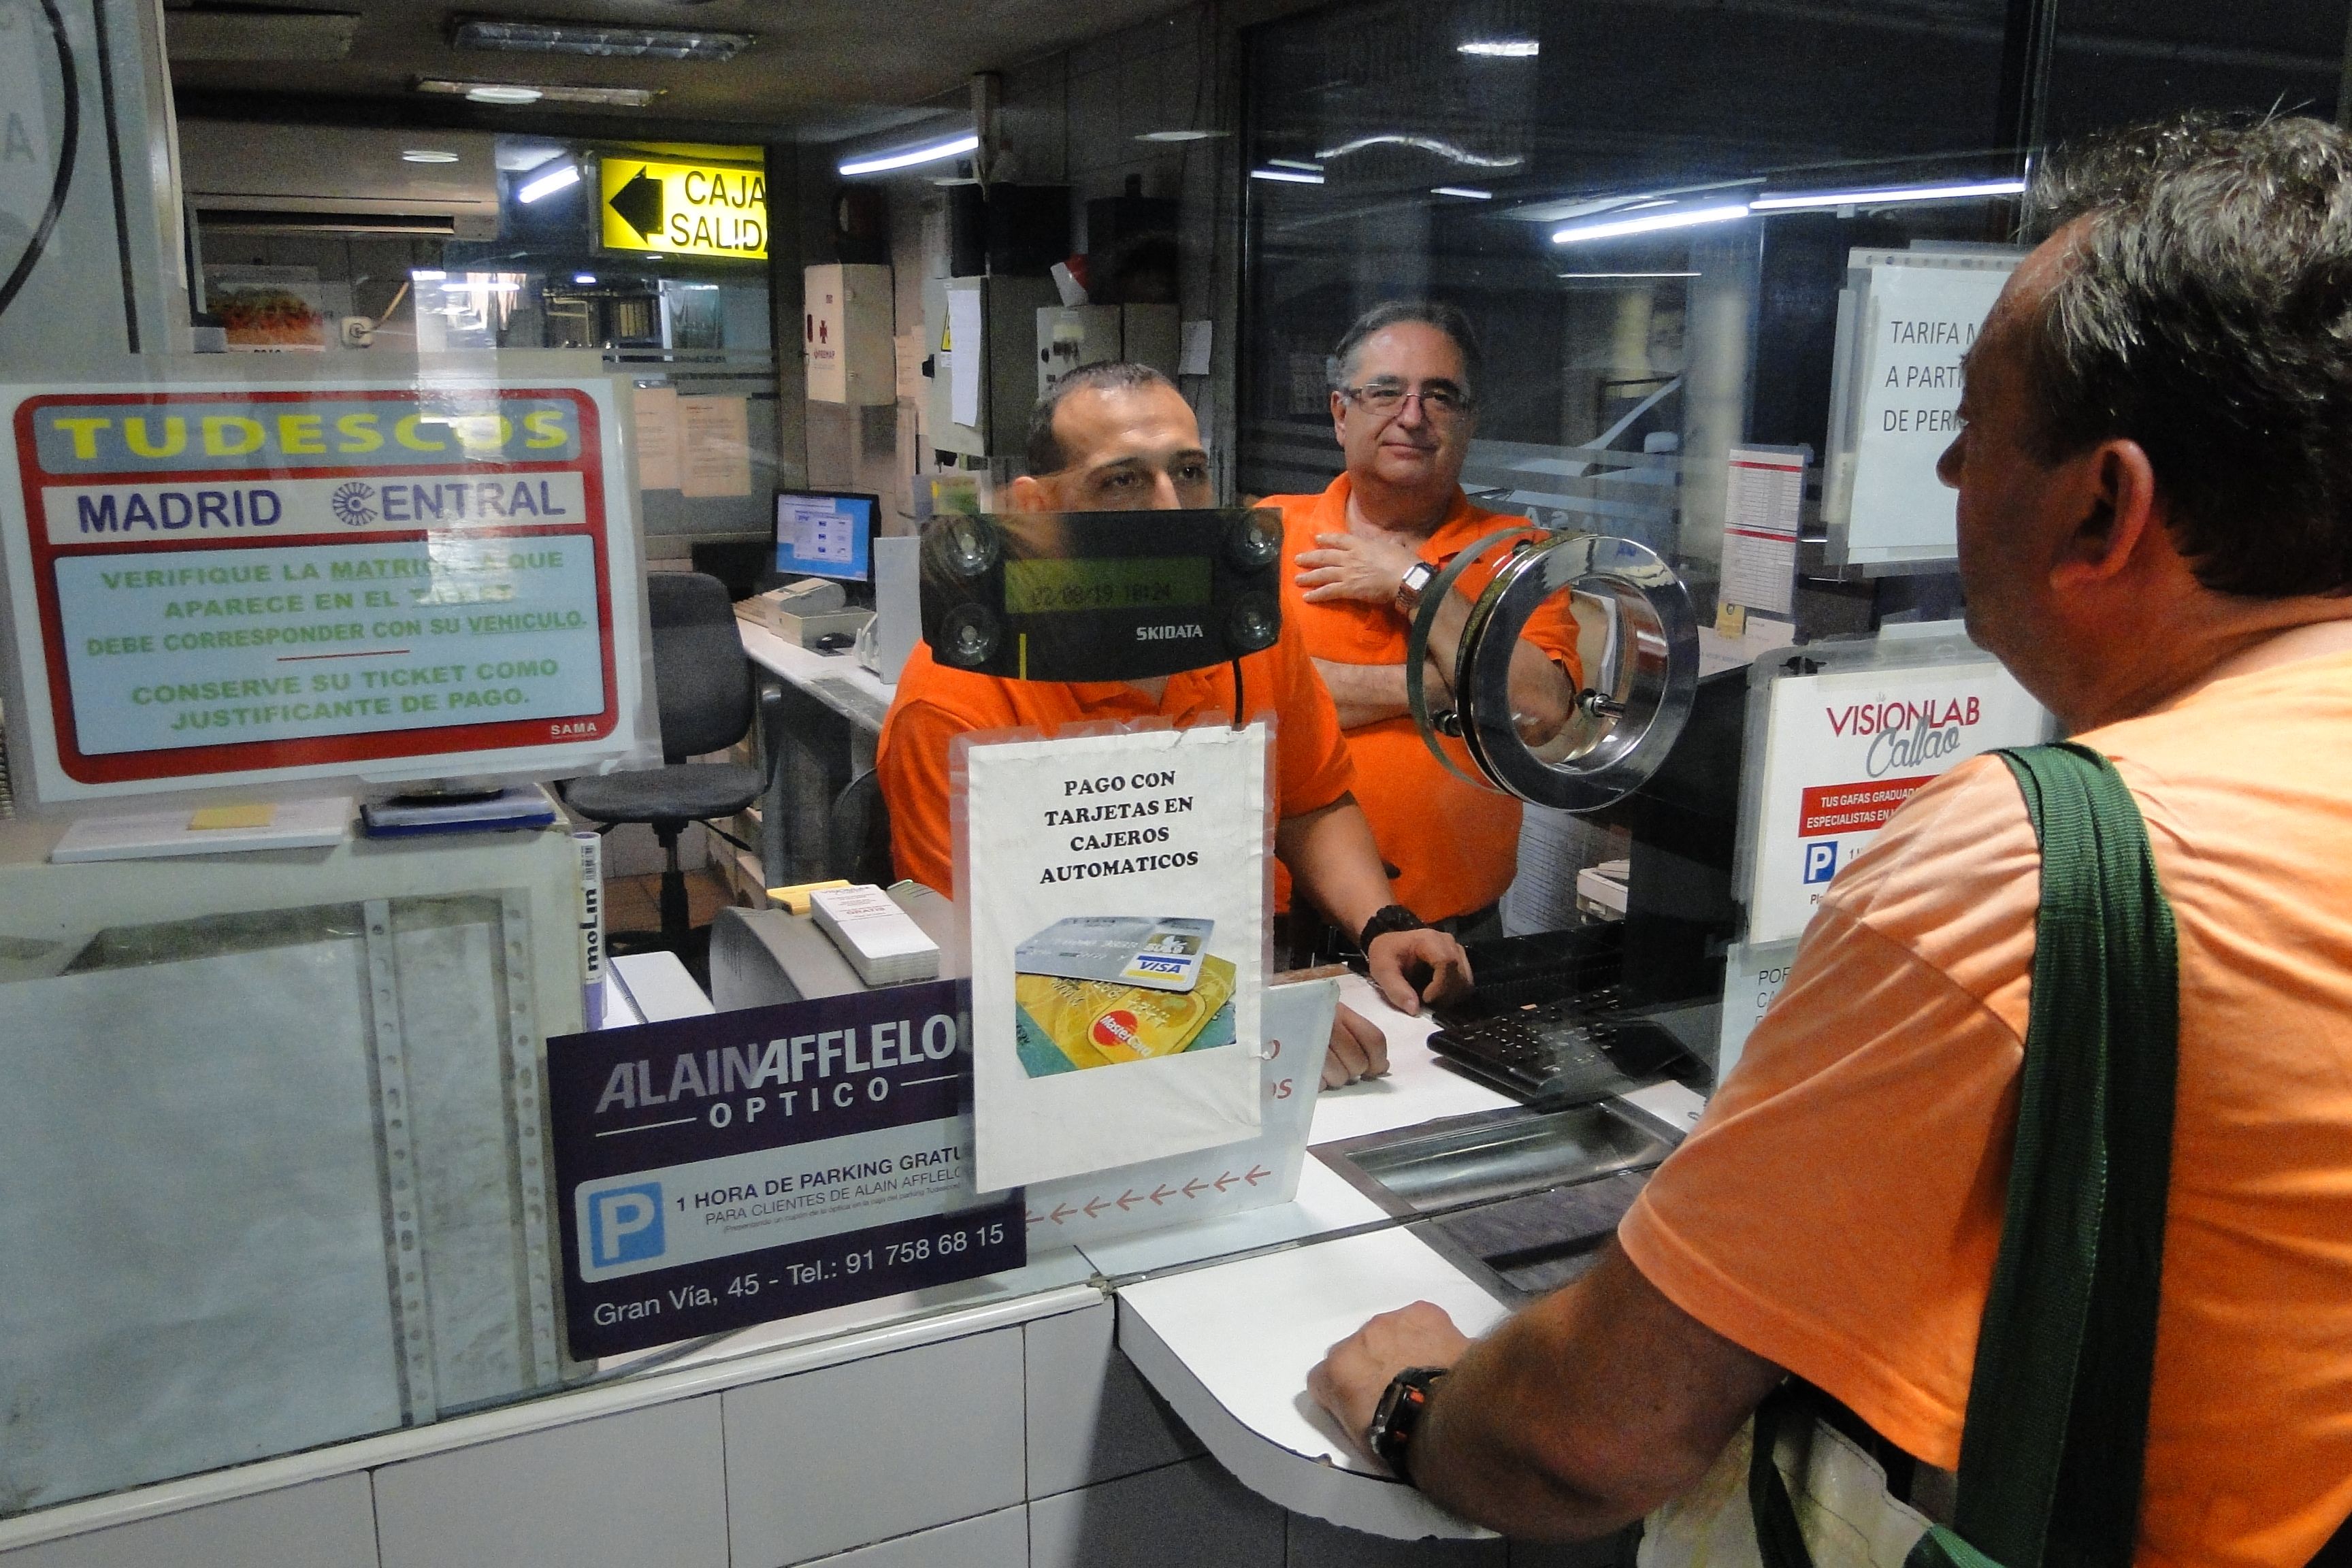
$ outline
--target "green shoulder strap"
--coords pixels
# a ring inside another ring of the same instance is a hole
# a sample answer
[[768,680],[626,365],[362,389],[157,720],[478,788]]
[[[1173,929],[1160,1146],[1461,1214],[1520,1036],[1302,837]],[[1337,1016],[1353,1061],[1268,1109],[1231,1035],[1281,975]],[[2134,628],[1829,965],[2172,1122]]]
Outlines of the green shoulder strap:
[[[2135,800],[2104,756],[2070,742],[1998,752],[2015,774],[2042,846],[2042,889],[2019,1114],[2000,1249],[1980,1328],[1963,1438],[1955,1528],[1932,1530],[1914,1549],[1906,1568],[2127,1568],[2136,1544],[2169,1177],[2179,1005],[2176,934]],[[1767,1568],[1808,1568],[1801,1545],[1790,1555],[1787,1529],[1759,1528]],[[1761,1443],[1750,1489],[1780,1487]]]

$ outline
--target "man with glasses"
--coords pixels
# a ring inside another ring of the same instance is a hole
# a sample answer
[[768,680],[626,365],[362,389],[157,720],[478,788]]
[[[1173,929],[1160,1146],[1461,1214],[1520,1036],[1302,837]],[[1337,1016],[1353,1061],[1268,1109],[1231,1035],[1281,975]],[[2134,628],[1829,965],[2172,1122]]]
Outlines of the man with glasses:
[[[1350,791],[1357,779],[1331,704],[1287,617],[1276,645],[1239,659],[1249,716],[1274,718],[1279,805],[1275,851],[1290,885],[1345,930],[1361,936],[1371,980],[1391,1004],[1408,1014],[1467,989],[1469,963],[1454,937],[1424,926],[1398,905],[1363,814]],[[920,643],[905,664],[877,753],[898,874],[954,895],[948,755],[958,733],[1031,727],[1050,734],[1069,723],[1165,717],[1179,724],[1230,719],[1237,707],[1234,671],[1226,665],[1134,680],[1076,683],[1014,680],[941,666]],[[1205,509],[1216,504],[1208,461],[1192,410],[1167,377],[1145,366],[1114,363],[1085,367],[1064,380],[1036,406],[1026,455],[1030,471],[1009,486],[1010,510],[1025,512]],[[1386,1043],[1374,1025],[1342,1007],[1326,1058],[1324,1083],[1335,1087],[1387,1070]],[[1277,898],[1287,895],[1278,871]]]
[[[1285,619],[1298,624],[1360,765],[1358,794],[1406,906],[1470,938],[1501,934],[1496,906],[1515,875],[1521,812],[1517,802],[1465,782],[1432,756],[1409,711],[1406,685],[1407,633],[1421,594],[1453,556],[1517,520],[1473,507],[1458,483],[1474,427],[1481,355],[1464,312],[1440,302],[1391,301],[1372,307],[1348,330],[1330,362],[1330,409],[1346,470],[1321,494],[1268,497],[1285,514],[1286,552],[1297,568],[1286,589]],[[1575,623],[1563,605],[1532,621],[1513,667],[1513,702],[1523,737],[1538,743],[1568,723],[1582,680]],[[1424,682],[1432,711],[1453,708],[1451,653],[1469,604],[1500,560],[1500,546],[1479,559],[1437,612]]]

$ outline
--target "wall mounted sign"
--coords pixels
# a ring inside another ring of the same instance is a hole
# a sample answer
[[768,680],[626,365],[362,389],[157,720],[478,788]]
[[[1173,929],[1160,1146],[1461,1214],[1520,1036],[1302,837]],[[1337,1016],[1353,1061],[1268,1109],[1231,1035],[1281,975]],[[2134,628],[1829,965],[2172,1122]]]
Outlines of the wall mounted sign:
[[344,384],[0,391],[15,484],[0,474],[0,527],[19,681],[8,718],[38,799],[53,801],[271,779],[352,775],[390,779],[460,773],[585,771],[644,749],[641,579],[630,495],[614,441],[609,383],[444,390]]
[[1956,554],[1955,495],[1937,476],[1937,460],[1957,434],[1962,359],[2023,253],[2020,250],[1906,251],[1856,249],[1849,254],[1849,282],[1840,300],[1823,510],[1830,563],[1885,570],[1913,563],[1948,563]]
[[1752,948],[1799,937],[1834,876],[1866,848],[1882,826],[1916,790],[1969,757],[1997,747],[2036,744],[2044,737],[2048,715],[1997,661],[1984,656],[1960,662],[1781,677],[1771,683],[1755,841],[1748,942]]
[[1268,725],[1235,730],[1224,724],[992,742],[971,736],[957,739],[959,884],[969,907],[979,1180],[982,1192],[1118,1167],[1253,1139],[1260,1129],[1261,1009],[1268,899]]
[[548,1074],[571,1353],[577,1359],[614,1354],[1023,1266],[1027,1231],[1019,1191],[982,1200],[973,1189],[968,983],[946,981],[550,1039]]
[[605,249],[751,260],[766,258],[768,215],[764,172],[761,168],[683,162],[606,153],[601,160],[600,240]]

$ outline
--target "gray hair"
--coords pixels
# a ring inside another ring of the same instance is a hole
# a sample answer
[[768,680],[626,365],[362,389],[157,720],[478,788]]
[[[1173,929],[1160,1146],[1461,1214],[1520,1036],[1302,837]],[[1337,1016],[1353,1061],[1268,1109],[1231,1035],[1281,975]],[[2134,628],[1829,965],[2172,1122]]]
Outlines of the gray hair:
[[1465,391],[1475,395],[1482,382],[1483,354],[1470,319],[1461,309],[1449,303],[1427,300],[1389,300],[1375,305],[1360,316],[1342,336],[1326,365],[1328,384],[1332,391],[1341,391],[1353,384],[1356,356],[1365,340],[1385,328],[1403,322],[1419,322],[1441,331],[1454,343],[1462,357],[1465,382]]
[[2026,199],[2027,233],[2036,237],[2078,224],[2065,268],[2027,324],[2026,376],[2038,416],[2034,456],[2047,464],[2113,438],[2133,439],[2147,451],[2178,542],[2206,588],[2261,599],[2352,591],[2352,136],[2315,119],[2190,116],[2110,132],[2060,153],[2040,171]]
[[1175,384],[1164,373],[1139,363],[1113,361],[1081,366],[1054,384],[1035,404],[1030,422],[1024,455],[1028,471],[1034,475],[1055,474],[1071,460],[1053,429],[1058,409],[1065,398],[1079,391],[1117,391],[1164,387],[1176,392]]

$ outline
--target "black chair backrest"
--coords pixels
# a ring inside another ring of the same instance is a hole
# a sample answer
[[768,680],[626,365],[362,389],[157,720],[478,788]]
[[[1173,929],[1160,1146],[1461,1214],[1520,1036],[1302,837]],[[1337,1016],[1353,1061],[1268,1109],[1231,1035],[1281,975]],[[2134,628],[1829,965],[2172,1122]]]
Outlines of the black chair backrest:
[[881,791],[878,772],[871,769],[853,779],[837,795],[830,814],[825,876],[887,887],[895,880],[887,806]]
[[726,587],[717,578],[698,573],[649,573],[647,585],[660,728],[665,757],[672,763],[728,749],[742,739],[749,729],[752,714],[753,683]]

